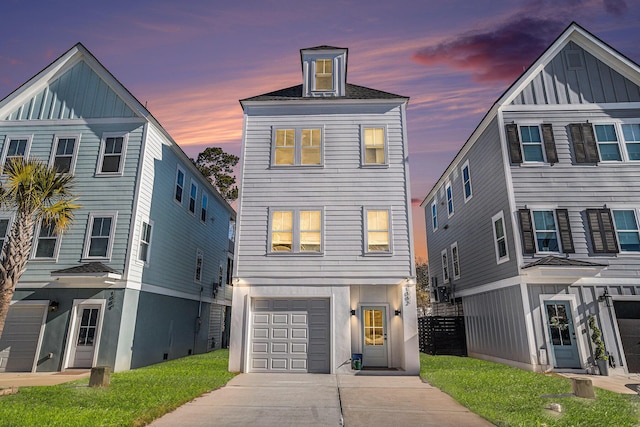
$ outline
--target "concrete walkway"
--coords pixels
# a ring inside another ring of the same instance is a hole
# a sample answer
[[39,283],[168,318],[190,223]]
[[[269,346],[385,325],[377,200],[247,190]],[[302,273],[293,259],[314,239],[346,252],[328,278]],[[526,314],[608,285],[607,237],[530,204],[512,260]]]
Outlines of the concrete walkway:
[[0,373],[0,387],[12,387],[35,386],[48,386],[61,384],[90,376],[90,369],[75,369],[62,372],[27,373]]
[[156,427],[171,426],[345,426],[349,427],[370,426],[480,426],[493,426],[485,420],[466,409],[438,389],[422,382],[419,377],[346,375],[282,374],[240,374],[222,388],[202,396],[155,421],[150,425]]

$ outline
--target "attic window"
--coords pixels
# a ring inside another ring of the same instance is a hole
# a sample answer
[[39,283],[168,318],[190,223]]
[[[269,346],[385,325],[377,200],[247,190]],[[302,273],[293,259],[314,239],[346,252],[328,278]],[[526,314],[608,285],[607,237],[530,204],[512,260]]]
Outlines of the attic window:
[[333,63],[332,59],[317,59],[315,62],[315,90],[324,91],[328,91],[333,90]]
[[581,70],[584,68],[584,64],[582,52],[579,50],[569,50],[565,53],[567,65],[568,70]]

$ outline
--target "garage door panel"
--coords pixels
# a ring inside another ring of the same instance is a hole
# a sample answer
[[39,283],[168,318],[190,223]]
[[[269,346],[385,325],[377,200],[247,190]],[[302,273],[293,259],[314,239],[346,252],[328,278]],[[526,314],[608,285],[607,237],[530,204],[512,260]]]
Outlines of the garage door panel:
[[271,343],[271,353],[274,354],[280,353],[281,354],[287,354],[289,349],[289,344],[286,342],[280,342],[276,343]]
[[291,370],[295,371],[299,371],[306,372],[307,370],[307,360],[305,359],[292,359],[291,362]]
[[268,360],[270,359],[264,358],[253,358],[252,361],[252,369],[255,370],[264,370],[268,369]]
[[618,328],[627,365],[627,369],[629,373],[640,373],[640,301],[614,301],[614,306],[616,313]]
[[267,354],[268,352],[268,343],[260,342],[255,342],[253,343],[252,344],[252,352],[254,353],[263,354]]
[[306,314],[292,314],[291,317],[291,324],[296,325],[301,325],[299,324],[305,325],[308,323],[308,319]]
[[46,311],[47,304],[22,304],[18,303],[10,306],[5,323],[5,327],[0,342],[0,372],[28,372],[32,371],[34,362],[43,325],[43,318]]
[[267,314],[254,314],[253,319],[254,325],[268,325],[269,323],[270,316]]
[[273,328],[272,331],[272,338],[275,339],[287,339],[289,336],[289,329],[287,328]]
[[291,332],[291,337],[295,339],[307,339],[308,334],[306,329],[297,328],[293,328]]

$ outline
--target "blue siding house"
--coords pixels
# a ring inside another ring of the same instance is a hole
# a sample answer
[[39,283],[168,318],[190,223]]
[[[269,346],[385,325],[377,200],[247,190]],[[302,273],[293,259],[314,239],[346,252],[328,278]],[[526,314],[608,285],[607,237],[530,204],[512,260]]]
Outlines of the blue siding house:
[[[145,107],[104,68],[86,48],[79,43],[0,102],[0,164],[14,157],[39,158],[75,177],[74,191],[79,197],[74,224],[61,236],[38,224],[27,269],[18,284],[0,342],[0,371],[53,371],[107,365],[117,372],[221,347],[228,331],[231,297],[227,279],[232,257],[228,233],[236,214]],[[0,212],[0,238],[5,238],[11,226],[12,212]]]
[[428,250],[433,298],[443,303],[463,306],[469,355],[537,371],[559,370],[597,372],[588,320],[594,315],[610,357],[610,369],[621,373],[640,372],[640,151],[640,67],[574,22],[564,31],[494,104],[421,204],[426,212]]

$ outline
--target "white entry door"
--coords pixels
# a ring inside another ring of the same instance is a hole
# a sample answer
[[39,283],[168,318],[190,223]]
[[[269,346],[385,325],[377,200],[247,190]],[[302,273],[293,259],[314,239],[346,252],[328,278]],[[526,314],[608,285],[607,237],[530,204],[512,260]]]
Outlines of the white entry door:
[[363,323],[363,356],[362,367],[388,367],[387,340],[386,307],[382,306],[362,306]]
[[100,331],[101,305],[92,305],[81,305],[77,306],[77,313],[74,330],[74,347],[72,351],[72,359],[70,365],[73,368],[92,368],[94,357],[97,345],[97,339]]

